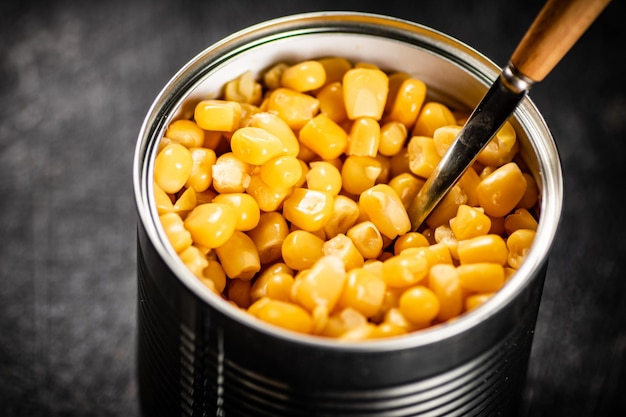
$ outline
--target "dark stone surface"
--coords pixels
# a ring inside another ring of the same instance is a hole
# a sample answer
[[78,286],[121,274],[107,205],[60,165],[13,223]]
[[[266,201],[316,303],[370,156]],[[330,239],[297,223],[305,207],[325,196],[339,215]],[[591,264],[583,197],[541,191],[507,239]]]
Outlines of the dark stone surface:
[[[138,416],[134,350],[135,334],[135,214],[131,173],[132,157],[140,124],[152,101],[174,72],[207,46],[234,31],[269,18],[303,11],[326,10],[356,10],[383,13],[419,22],[457,37],[503,65],[542,3],[536,0],[416,1],[365,2],[340,0],[302,1],[95,1],[3,2],[0,11],[0,412],[2,416]],[[624,3],[615,0],[549,77],[530,93],[553,133],[561,154],[565,184],[565,200],[561,226],[553,251],[538,321],[522,414],[530,416],[614,416],[626,414],[626,217],[623,204],[626,157],[626,69]]]

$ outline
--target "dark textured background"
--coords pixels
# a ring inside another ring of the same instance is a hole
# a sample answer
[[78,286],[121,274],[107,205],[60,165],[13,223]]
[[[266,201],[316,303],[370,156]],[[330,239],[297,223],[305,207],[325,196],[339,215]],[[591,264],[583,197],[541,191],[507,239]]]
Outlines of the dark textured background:
[[[503,65],[542,3],[536,0],[326,1],[257,0],[253,1],[92,1],[1,2],[0,13],[0,416],[138,416],[135,370],[135,210],[131,180],[132,156],[140,124],[155,96],[176,70],[207,46],[234,31],[269,18],[304,11],[344,9],[377,12],[413,20],[455,36]],[[565,202],[560,230],[554,247],[539,316],[522,413],[529,416],[615,416],[626,415],[626,260],[624,192],[626,157],[626,55],[623,0],[615,0],[548,78],[530,93],[553,133],[561,154],[565,184]]]

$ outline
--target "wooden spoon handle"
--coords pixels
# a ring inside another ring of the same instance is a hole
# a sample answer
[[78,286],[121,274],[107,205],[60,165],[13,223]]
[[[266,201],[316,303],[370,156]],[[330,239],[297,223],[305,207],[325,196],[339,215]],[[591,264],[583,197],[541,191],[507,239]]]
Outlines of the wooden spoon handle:
[[536,82],[542,81],[577,41],[611,0],[548,0],[524,36],[511,57],[511,63],[522,74]]

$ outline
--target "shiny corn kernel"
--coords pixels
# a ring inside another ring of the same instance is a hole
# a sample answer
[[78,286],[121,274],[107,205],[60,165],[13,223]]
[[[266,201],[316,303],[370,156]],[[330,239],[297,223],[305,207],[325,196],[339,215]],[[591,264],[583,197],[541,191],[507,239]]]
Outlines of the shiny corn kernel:
[[364,259],[356,246],[350,238],[343,234],[339,234],[324,242],[322,249],[324,255],[332,255],[338,257],[344,264],[346,271],[349,271],[353,269],[362,267],[364,263]]
[[432,290],[422,285],[418,285],[410,288],[403,292],[399,301],[399,309],[406,318],[413,323],[418,324],[427,324],[436,318],[440,310],[440,301]]
[[411,227],[410,220],[402,202],[396,193],[389,185],[383,184],[378,184],[363,192],[359,198],[359,205],[369,218],[376,226],[382,235],[390,239],[394,238],[409,231]]
[[262,180],[261,176],[257,174],[251,177],[245,191],[255,199],[261,211],[268,212],[278,210],[292,191],[292,187],[286,188],[279,188],[270,186]]
[[173,211],[180,214],[184,216],[197,205],[197,201],[196,194],[193,188],[189,188],[180,193],[173,206]]
[[207,267],[209,263],[204,254],[196,246],[190,246],[185,249],[179,253],[180,258],[188,269],[197,277],[203,277],[203,270]]
[[445,225],[440,225],[435,229],[434,233],[435,241],[439,244],[447,246],[451,255],[455,260],[459,260],[458,249],[459,242],[455,236],[451,228]]
[[177,143],[171,143],[160,151],[156,157],[154,165],[154,179],[161,189],[169,194],[174,194],[181,190],[187,181],[192,170],[193,160],[190,151],[182,145]]
[[325,307],[329,313],[333,310],[340,296],[343,289],[346,276],[345,268],[341,260],[334,256],[324,256],[316,261],[311,268],[300,272],[295,276],[292,288],[292,300],[303,307],[312,312],[316,307],[321,306]]
[[467,195],[462,190],[458,184],[452,187],[430,214],[425,221],[428,226],[433,229],[443,224],[449,224],[449,219],[455,216],[460,205],[467,203]]
[[365,259],[376,259],[382,251],[383,247],[383,240],[380,232],[373,222],[369,221],[365,221],[354,225],[345,233],[353,242],[359,251]]
[[427,239],[424,235],[418,232],[409,232],[399,236],[394,243],[394,254],[399,255],[403,251],[408,248],[422,247],[426,247],[431,246]]
[[347,115],[343,95],[343,88],[340,82],[334,82],[323,87],[317,94],[316,97],[319,101],[320,105],[320,113],[324,114],[336,123],[341,123],[347,119]]
[[292,303],[279,300],[274,300],[267,298],[262,298],[249,307],[249,311],[252,315],[263,321],[277,326],[282,328],[301,333],[310,334],[313,328],[313,320],[309,312],[297,305]]
[[215,152],[211,149],[200,147],[195,147],[189,149],[193,162],[189,176],[185,184],[185,187],[192,188],[197,192],[201,192],[206,190],[212,185],[212,169],[217,159]]
[[456,317],[462,313],[464,307],[463,302],[463,291],[460,285],[460,280],[456,269],[453,265],[443,264],[437,264],[430,268],[428,279],[429,287],[437,297],[440,303],[440,308],[437,317],[439,321],[446,321]]
[[244,193],[231,193],[229,194],[221,194],[215,197],[213,201],[215,203],[225,204],[231,208],[236,220],[235,230],[244,231],[248,231],[256,227],[260,219],[260,209],[255,199],[251,195]]
[[192,237],[188,230],[185,227],[182,219],[177,213],[167,213],[159,216],[160,221],[166,236],[175,251],[179,253],[191,246],[193,242]]
[[504,228],[507,235],[510,235],[517,230],[522,229],[526,229],[536,231],[538,224],[537,220],[533,216],[529,211],[523,208],[519,208],[512,213],[506,216],[504,222]]
[[316,231],[321,229],[329,220],[332,214],[333,206],[333,196],[326,192],[302,188],[298,188],[293,191],[291,196],[284,201],[283,206],[283,214],[286,219],[299,228],[308,231]]
[[506,244],[509,252],[508,257],[508,265],[515,269],[519,269],[529,252],[536,233],[534,230],[524,229],[518,229],[511,234],[507,239]]
[[384,110],[388,92],[388,78],[386,74],[378,69],[366,68],[354,68],[347,71],[343,78],[343,84],[344,98],[348,117],[352,120],[362,117],[370,117],[380,121]]
[[289,228],[287,223],[281,213],[273,211],[261,213],[257,226],[248,232],[248,234],[254,242],[262,264],[267,264],[271,262],[278,261],[282,255],[282,248],[283,242],[289,233]]
[[323,247],[324,241],[313,234],[304,230],[296,230],[291,232],[285,237],[281,246],[282,257],[284,261],[291,269],[300,271],[311,268],[315,262],[323,256]]
[[266,71],[263,75],[263,81],[266,87],[270,90],[274,90],[281,87],[281,83],[282,73],[289,67],[288,63],[280,62],[275,64]]
[[348,70],[352,68],[351,62],[347,59],[343,57],[327,57],[318,59],[318,61],[324,68],[326,75],[326,85],[342,81],[345,74]]
[[505,275],[503,265],[495,263],[475,263],[471,264],[464,264],[457,266],[457,272],[459,276],[460,284],[465,290],[476,292],[493,292],[499,290],[504,283]]
[[378,149],[379,153],[386,156],[392,156],[397,154],[402,148],[407,138],[407,129],[405,125],[399,122],[389,121],[381,126],[380,131],[380,137]]
[[298,155],[300,146],[297,138],[294,132],[285,121],[275,114],[267,112],[259,112],[251,116],[246,125],[250,127],[260,128],[273,135],[281,141],[283,146],[281,154],[294,157]]
[[312,60],[303,61],[284,69],[281,76],[281,86],[299,92],[305,92],[313,90],[323,86],[326,80],[326,74],[324,66],[318,61]]
[[431,137],[419,136],[413,136],[410,140],[407,147],[409,159],[409,165],[411,172],[423,178],[428,178],[439,162],[441,158],[437,152],[435,146],[434,141]]
[[323,159],[328,160],[339,157],[344,151],[348,143],[348,134],[336,123],[325,114],[319,114],[308,121],[302,128],[299,133],[299,141],[305,146]]
[[286,122],[288,126],[295,130],[299,130],[319,112],[319,100],[316,98],[307,94],[301,93],[285,88],[277,88],[270,93],[267,103],[267,111],[277,114],[282,119]]
[[512,161],[498,168],[482,180],[478,185],[476,189],[476,194],[480,204],[488,215],[499,217],[504,216],[514,209],[523,196],[526,190],[526,180],[517,164]]
[[403,81],[395,95],[389,113],[389,119],[400,122],[405,125],[407,129],[412,128],[416,121],[425,99],[426,95],[426,84],[419,79],[409,78]]
[[326,325],[322,332],[320,334],[323,336],[337,338],[354,329],[358,328],[367,324],[367,318],[361,313],[355,309],[349,307],[340,310],[330,316]]
[[388,93],[384,111],[385,115],[389,114],[394,104],[397,95],[399,91],[401,86],[404,82],[410,78],[410,76],[407,72],[396,71],[388,74]]
[[175,141],[188,148],[203,146],[205,133],[203,129],[197,125],[194,121],[190,120],[181,119],[171,122],[166,129],[165,136]]
[[429,266],[426,257],[411,253],[395,256],[383,261],[383,280],[389,287],[398,288],[405,288],[419,283],[427,277]]
[[264,163],[260,168],[260,177],[263,181],[265,183],[274,188],[289,188],[296,185],[302,176],[302,168],[298,159],[293,156],[282,156],[270,160]]
[[399,307],[399,299],[401,292],[398,297],[398,307],[390,308],[385,314],[383,324],[394,326],[396,328],[404,329],[407,332],[412,332],[428,326],[428,323],[424,322],[418,324],[411,321],[403,314]]
[[381,277],[371,271],[361,268],[357,268],[348,271],[346,277],[344,286],[337,304],[338,308],[352,308],[358,311],[366,317],[372,317],[379,311],[382,305],[385,294],[386,286]]
[[459,179],[458,184],[463,192],[467,197],[467,205],[475,207],[479,205],[478,200],[476,194],[476,188],[481,180],[475,170],[470,166],[463,174]]
[[155,182],[153,185],[153,190],[154,198],[158,214],[161,215],[167,213],[174,212],[174,208],[171,196],[164,192]]
[[215,248],[224,244],[233,234],[235,230],[236,219],[234,214],[229,206],[222,204],[209,203],[197,206],[188,214],[184,221],[185,228],[189,231],[194,242],[208,248]]
[[465,300],[465,310],[470,311],[482,305],[490,299],[495,293],[483,293],[481,294],[473,294],[468,296]]
[[252,168],[248,163],[241,160],[230,151],[219,156],[212,168],[213,188],[219,193],[225,193],[244,192],[250,181],[250,175]]
[[516,137],[516,132],[508,120],[498,131],[494,137],[478,155],[476,160],[485,165],[492,166],[500,166],[512,161],[514,156],[517,154],[519,147]]
[[259,256],[254,243],[252,239],[243,232],[235,230],[229,239],[221,245],[215,248],[219,260],[227,276],[232,279],[235,278],[243,280],[251,280],[261,267]]
[[251,288],[251,296],[253,301],[256,301],[261,298],[266,297],[277,300],[287,301],[291,301],[291,291],[294,279],[290,268],[287,267],[286,264],[281,264],[287,269],[284,271],[276,270],[271,268],[262,272],[254,282]]
[[452,125],[456,125],[456,118],[450,109],[442,103],[436,102],[427,102],[422,107],[412,131],[412,136],[420,136],[433,137],[436,129],[443,126]]
[[491,219],[486,215],[482,209],[463,204],[458,207],[456,216],[450,219],[449,224],[455,236],[458,240],[463,240],[472,238],[483,235],[488,234],[491,227]]
[[203,276],[201,279],[201,281],[206,284],[208,280],[213,284],[207,285],[213,288],[217,293],[222,293],[226,286],[226,275],[221,264],[216,260],[208,259],[208,264],[203,271]]
[[358,195],[375,185],[378,178],[382,171],[382,165],[377,159],[365,156],[348,156],[344,162],[341,170],[341,174],[343,187],[346,192],[354,195]]
[[339,234],[346,234],[349,229],[355,224],[359,216],[359,207],[357,203],[348,197],[341,195],[334,197],[332,214],[330,218],[323,228],[324,233],[327,238],[331,238]]
[[442,158],[455,140],[461,130],[461,126],[453,125],[446,125],[448,126],[443,126],[436,129],[433,134],[433,140],[437,154]]
[[348,143],[346,151],[346,155],[353,155],[375,157],[377,156],[380,139],[380,126],[377,120],[367,117],[363,117],[355,120],[351,128],[348,139]]
[[247,71],[236,78],[227,83],[226,84],[224,90],[224,98],[229,101],[233,101],[237,102],[258,105],[262,99],[262,86],[254,78],[252,71]]
[[534,178],[531,174],[524,172],[523,175],[526,181],[527,186],[524,194],[519,202],[516,207],[525,209],[529,210],[536,206],[539,198],[539,189],[537,184]]
[[488,234],[460,241],[458,243],[458,256],[461,264],[478,263],[484,262],[505,265],[509,254],[505,241],[501,236],[492,234]]
[[389,181],[389,185],[396,193],[400,198],[405,208],[408,208],[426,181],[416,177],[410,173],[403,173],[394,177]]
[[280,155],[283,150],[283,144],[278,137],[261,128],[249,127],[243,127],[235,131],[231,138],[231,148],[234,155],[241,160],[252,165],[260,165]]
[[213,99],[200,101],[196,106],[194,112],[194,118],[197,124],[203,129],[213,131],[228,132],[232,132],[239,127],[242,109],[238,102],[223,100],[216,100]]
[[411,173],[410,168],[409,154],[406,146],[404,146],[399,152],[391,157],[391,165],[390,176],[394,177],[402,173]]
[[308,189],[322,191],[330,194],[334,196],[338,195],[342,188],[342,179],[340,171],[335,166],[329,162],[323,161],[310,162],[310,168],[306,175],[306,183]]

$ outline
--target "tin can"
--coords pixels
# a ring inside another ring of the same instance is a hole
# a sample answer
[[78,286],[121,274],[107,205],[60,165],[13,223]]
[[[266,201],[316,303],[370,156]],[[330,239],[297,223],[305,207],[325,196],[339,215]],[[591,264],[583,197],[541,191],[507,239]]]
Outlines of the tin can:
[[244,29],[207,48],[178,71],[156,98],[141,127],[134,159],[134,189],[137,207],[138,318],[137,359],[140,401],[144,415],[221,416],[485,416],[514,414],[524,383],[550,249],[556,234],[562,207],[562,175],[557,149],[546,123],[529,97],[522,102],[510,120],[518,133],[521,155],[540,188],[540,218],[535,240],[523,265],[505,286],[482,306],[449,323],[435,326],[406,336],[366,342],[338,342],[312,336],[304,336],[270,326],[229,305],[205,287],[191,274],[173,251],[161,229],[153,198],[153,165],[158,145],[168,123],[175,118],[191,116],[194,104],[203,98],[217,97],[223,85],[248,69],[258,74],[278,61],[295,62],[313,57],[338,56],[416,75],[429,86],[429,98],[462,108],[473,109],[501,69],[478,51],[440,32],[412,22],[382,15],[348,12],[304,13],[272,20]]

